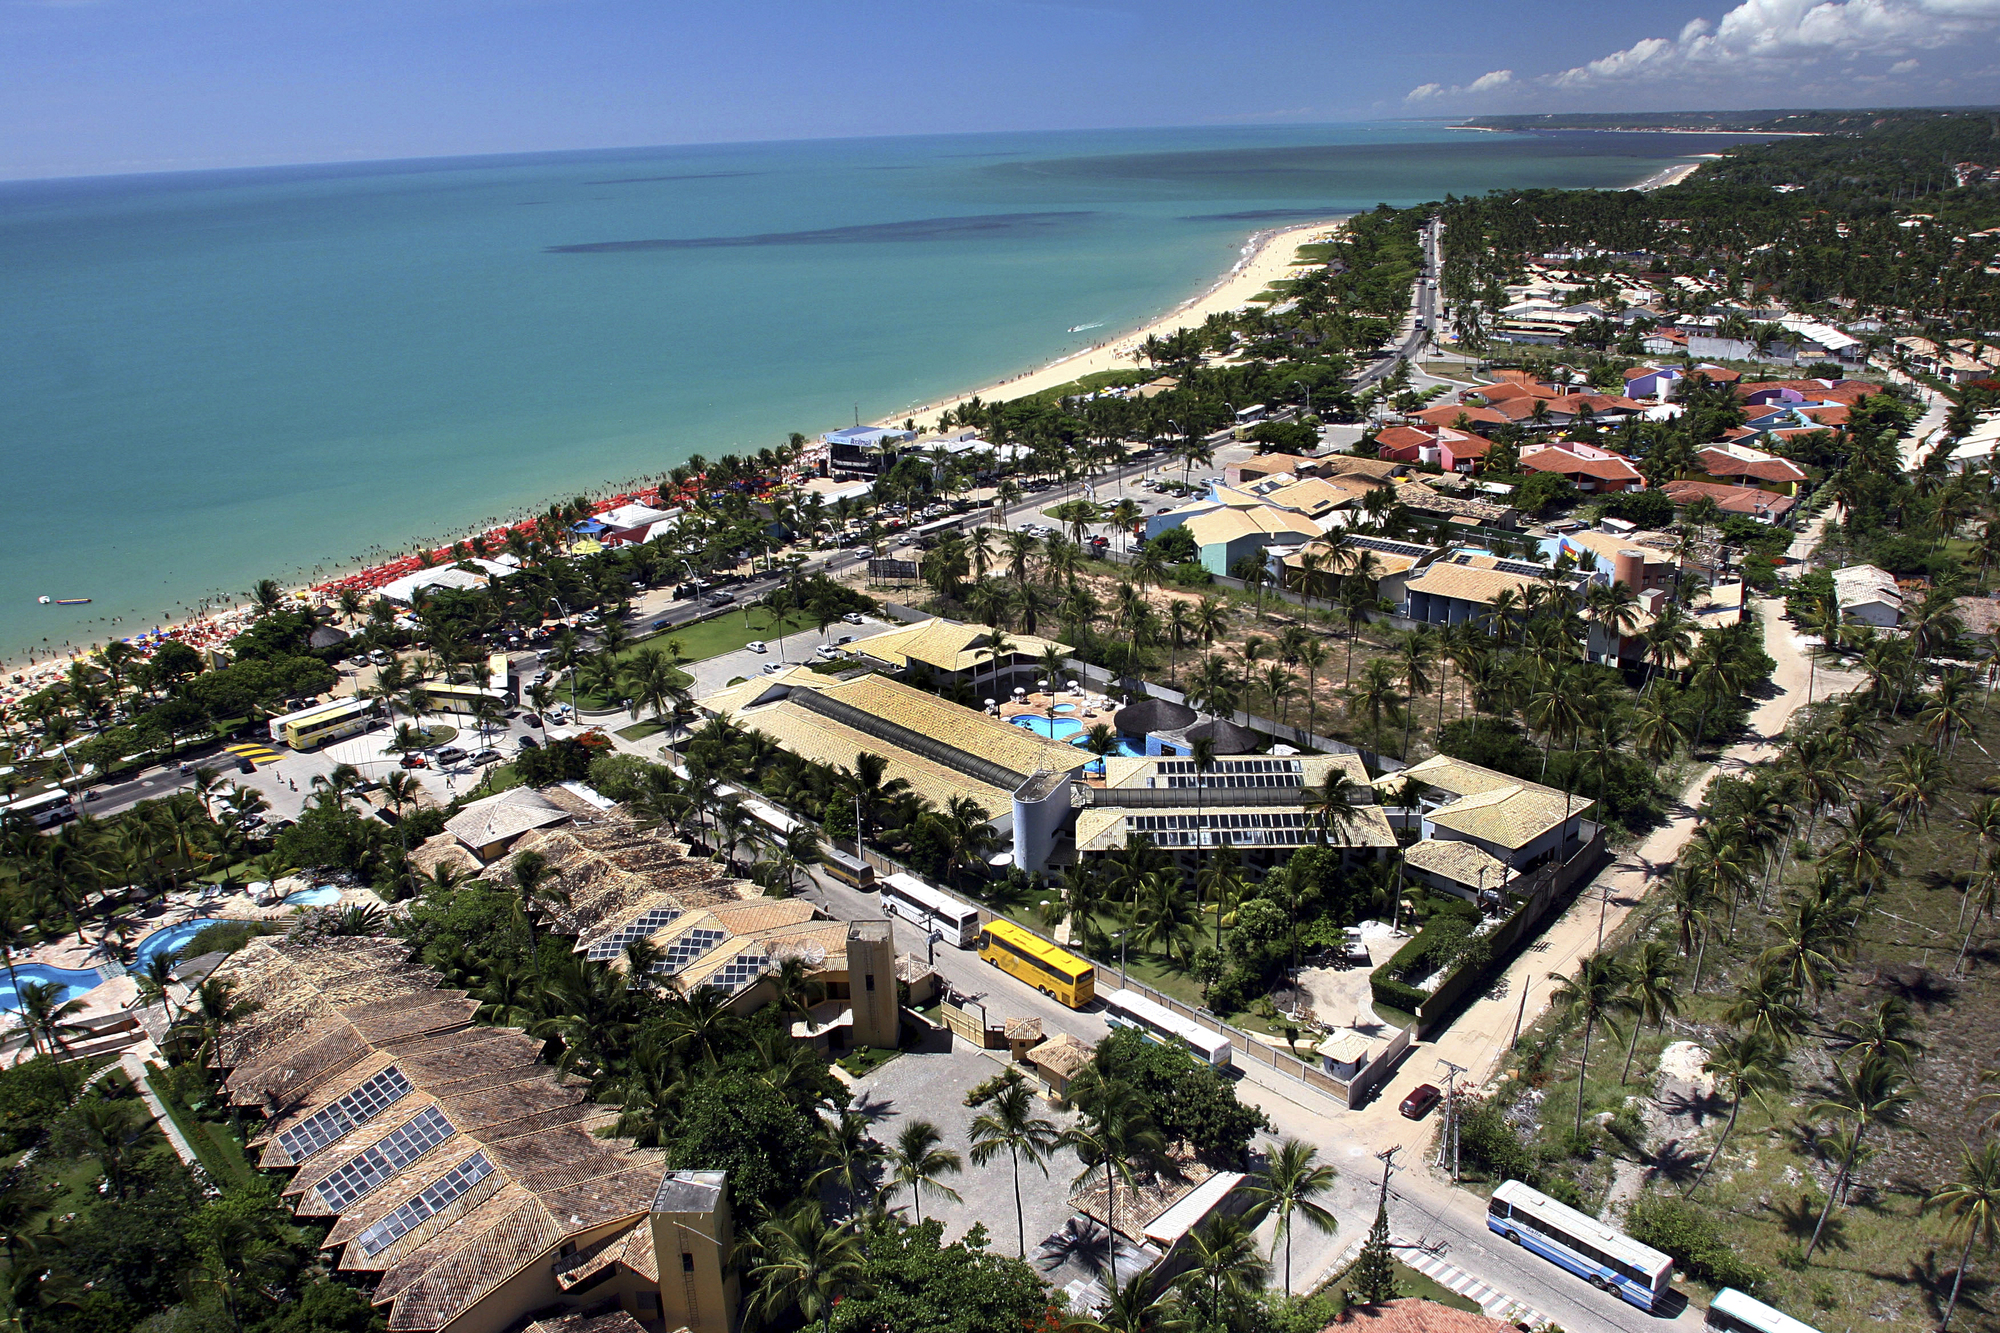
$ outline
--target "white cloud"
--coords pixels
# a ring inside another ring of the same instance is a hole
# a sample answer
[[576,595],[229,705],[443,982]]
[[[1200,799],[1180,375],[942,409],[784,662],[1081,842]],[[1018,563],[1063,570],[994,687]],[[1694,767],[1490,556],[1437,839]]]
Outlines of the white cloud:
[[1506,69],[1488,71],[1466,85],[1446,86],[1436,82],[1425,83],[1411,90],[1405,97],[1405,102],[1418,102],[1464,95],[1485,93],[1508,86],[1513,82],[1513,71]]
[[1563,88],[1678,77],[1727,76],[1750,72],[1781,72],[1822,57],[1898,59],[1891,72],[1906,72],[1916,66],[1905,58],[1913,51],[1939,48],[2000,27],[2000,0],[1744,0],[1715,23],[1699,17],[1685,25],[1676,39],[1648,38],[1607,56],[1539,80]]
[[1921,63],[1916,59],[1910,58],[1891,65],[1888,72],[1893,75],[1904,74],[1912,72],[1918,68]]

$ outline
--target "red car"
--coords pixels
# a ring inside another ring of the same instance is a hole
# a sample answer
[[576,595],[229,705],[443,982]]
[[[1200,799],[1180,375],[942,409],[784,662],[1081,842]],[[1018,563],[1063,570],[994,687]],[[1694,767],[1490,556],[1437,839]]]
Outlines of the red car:
[[1443,1094],[1439,1088],[1430,1084],[1423,1084],[1415,1089],[1403,1099],[1399,1107],[1400,1114],[1413,1121],[1422,1119],[1442,1100]]
[[423,756],[414,754],[403,755],[400,762],[402,767],[408,769],[423,768],[427,767],[427,762]]

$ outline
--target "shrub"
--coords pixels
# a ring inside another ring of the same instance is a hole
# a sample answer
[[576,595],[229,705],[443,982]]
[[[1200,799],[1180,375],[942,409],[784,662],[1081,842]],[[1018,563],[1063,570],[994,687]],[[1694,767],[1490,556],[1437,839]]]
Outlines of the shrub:
[[1170,576],[1175,586],[1182,587],[1206,586],[1213,582],[1213,575],[1200,564],[1192,562],[1184,562],[1173,565],[1170,570]]
[[1687,1275],[1717,1287],[1729,1286],[1748,1291],[1768,1280],[1767,1272],[1743,1260],[1733,1249],[1718,1223],[1693,1204],[1675,1195],[1645,1194],[1633,1202],[1628,1215],[1627,1232],[1635,1239],[1671,1255]]
[[1462,1161],[1473,1165],[1495,1180],[1515,1179],[1534,1185],[1540,1178],[1540,1161],[1522,1141],[1522,1137],[1506,1120],[1501,1107],[1496,1103],[1486,1100],[1461,1111],[1459,1121],[1459,1147]]

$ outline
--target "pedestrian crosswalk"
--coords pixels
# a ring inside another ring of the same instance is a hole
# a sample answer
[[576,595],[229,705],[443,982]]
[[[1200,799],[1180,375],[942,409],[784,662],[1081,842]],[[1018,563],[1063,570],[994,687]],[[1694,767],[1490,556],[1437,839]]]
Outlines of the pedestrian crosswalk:
[[282,754],[263,744],[246,742],[224,746],[226,752],[239,758],[246,759],[257,764],[267,764],[277,762],[283,758]]
[[1518,1324],[1539,1325],[1548,1323],[1545,1316],[1431,1253],[1413,1247],[1398,1255],[1409,1267],[1424,1274],[1449,1290],[1476,1302],[1488,1317]]

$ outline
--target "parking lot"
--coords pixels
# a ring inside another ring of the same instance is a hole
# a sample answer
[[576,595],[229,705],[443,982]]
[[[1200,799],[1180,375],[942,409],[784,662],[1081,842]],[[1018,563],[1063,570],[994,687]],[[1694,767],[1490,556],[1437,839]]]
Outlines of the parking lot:
[[829,627],[824,636],[816,629],[808,629],[766,642],[766,650],[761,653],[747,647],[684,665],[682,669],[694,679],[689,691],[697,699],[724,687],[733,679],[758,676],[768,666],[781,663],[799,665],[817,660],[816,651],[824,645],[837,645],[842,638],[851,636],[855,643],[892,628],[889,623],[863,616],[859,625],[843,621]]
[[[1018,1253],[1013,1168],[1005,1156],[983,1167],[972,1166],[968,1131],[981,1110],[964,1105],[967,1090],[1003,1071],[1007,1062],[954,1039],[949,1050],[907,1051],[860,1080],[855,1103],[887,1114],[872,1132],[884,1145],[892,1145],[906,1123],[927,1119],[941,1130],[945,1147],[965,1159],[965,1171],[944,1181],[963,1196],[961,1203],[928,1194],[922,1204],[923,1216],[943,1221],[946,1242],[959,1238],[978,1221],[986,1225],[992,1250],[1010,1254]],[[1074,1152],[1064,1147],[1047,1164],[1047,1174],[1024,1162],[1019,1180],[1029,1259],[1034,1259],[1041,1240],[1061,1228],[1074,1213],[1068,1203],[1072,1183],[1081,1168]],[[1073,1112],[1057,1109],[1038,1097],[1035,1112],[1063,1129],[1073,1121]],[[897,1189],[886,1202],[914,1218],[909,1190]]]

